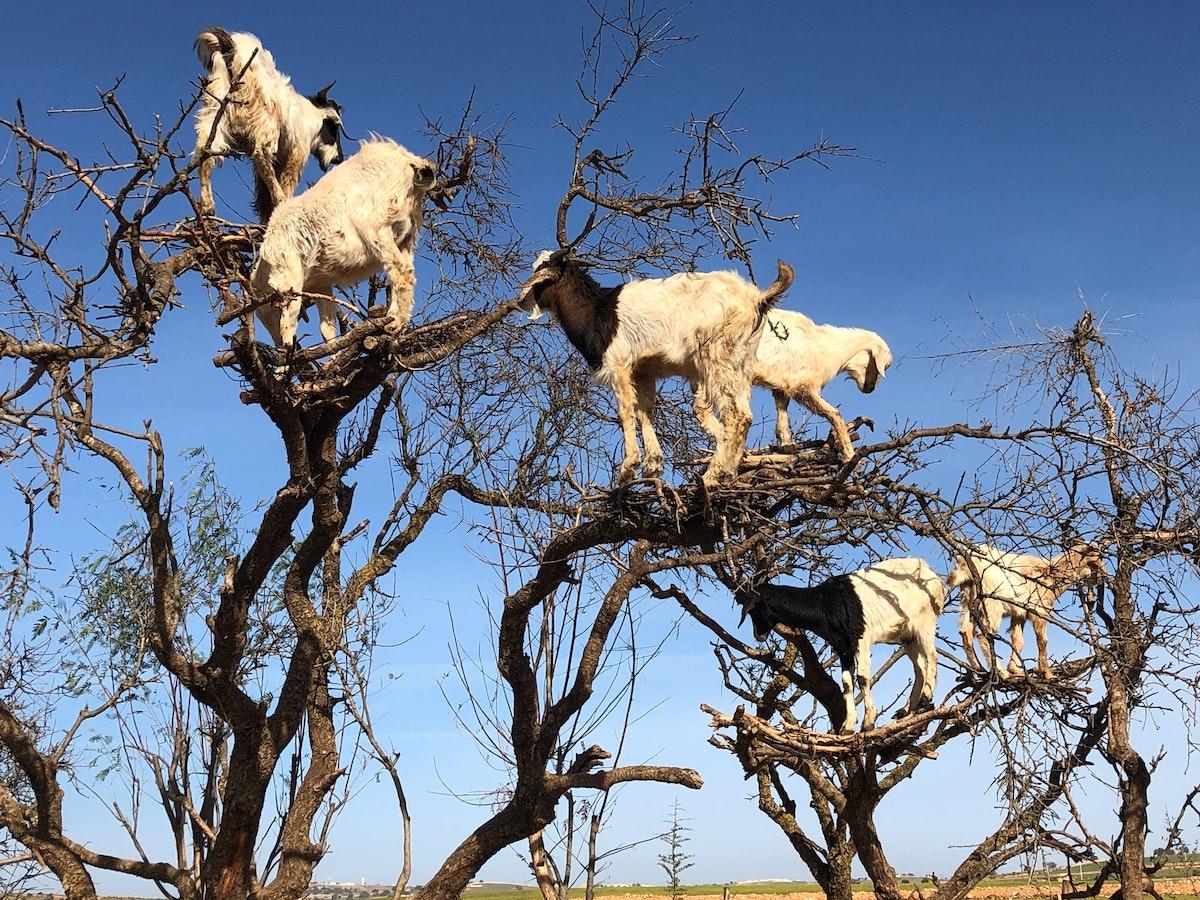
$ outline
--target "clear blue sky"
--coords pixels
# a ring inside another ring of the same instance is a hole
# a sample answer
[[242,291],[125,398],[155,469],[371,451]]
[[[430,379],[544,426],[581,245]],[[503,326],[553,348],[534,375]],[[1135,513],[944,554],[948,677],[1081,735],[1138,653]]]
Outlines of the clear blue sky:
[[[864,398],[842,383],[829,394],[849,412],[935,423],[975,416],[965,405],[982,373],[942,372],[920,357],[940,349],[948,327],[976,336],[972,304],[999,321],[1009,315],[1068,325],[1080,310],[1079,291],[1114,316],[1132,316],[1120,348],[1136,366],[1178,365],[1185,382],[1197,383],[1195,311],[1200,292],[1200,180],[1194,175],[1200,130],[1195,48],[1200,44],[1200,6],[1182,3],[837,4],[788,2],[745,4],[699,0],[679,13],[680,29],[701,36],[628,91],[603,136],[634,143],[645,166],[668,159],[671,125],[721,107],[744,90],[736,115],[745,148],[786,154],[825,136],[870,158],[799,170],[777,184],[776,205],[804,213],[797,230],[783,229],[759,256],[791,260],[799,276],[787,303],[822,321],[869,326],[887,337],[899,360],[881,390]],[[202,25],[257,32],[302,91],[334,79],[350,132],[379,131],[418,148],[419,109],[452,116],[473,87],[480,102],[514,118],[512,160],[522,228],[535,243],[551,242],[554,206],[567,174],[569,146],[550,124],[556,112],[573,112],[580,30],[589,19],[584,3],[244,3],[95,5],[71,1],[7,7],[0,106],[22,96],[36,126],[52,137],[94,147],[86,119],[42,118],[45,108],[89,105],[94,89],[126,73],[123,95],[137,122],[160,110],[168,119],[199,71],[190,43]],[[451,721],[436,685],[448,670],[446,603],[470,623],[478,588],[491,590],[487,572],[458,564],[434,578],[429,572],[461,558],[467,535],[450,516],[441,533],[405,562],[405,603],[393,637],[425,629],[388,664],[402,679],[379,700],[376,715],[401,751],[416,824],[416,880],[422,881],[483,814],[448,797],[439,777],[456,791],[486,789],[498,783]],[[803,867],[773,826],[754,809],[733,759],[705,745],[708,730],[696,704],[721,698],[704,635],[686,624],[643,684],[642,706],[662,703],[640,726],[629,757],[696,766],[706,779],[704,792],[678,794],[692,820],[696,881],[804,875]],[[172,450],[206,445],[235,490],[251,500],[273,489],[279,470],[243,466],[244,458],[276,457],[273,435],[237,399],[237,387],[208,362],[220,343],[202,294],[194,291],[161,327],[155,374],[126,371],[112,380],[108,417],[134,424],[150,413]],[[945,870],[991,822],[990,771],[958,749],[896,792],[878,818],[893,860],[901,871]],[[371,787],[344,816],[318,878],[388,881],[396,874],[399,844],[387,791]],[[103,524],[115,515],[94,486],[75,484],[56,523],[65,546],[80,550],[93,540],[84,520]],[[646,786],[626,790],[613,836],[632,837],[654,831],[677,794],[673,788]],[[96,810],[75,804],[71,813],[95,847],[127,853],[126,843]],[[613,881],[659,881],[652,847],[622,857],[610,876]],[[1174,748],[1156,780],[1156,797],[1169,800],[1182,782],[1182,748]],[[492,879],[524,880],[521,864],[505,852],[483,871]],[[1161,718],[1140,741],[1149,755],[1179,731]],[[669,608],[649,620],[668,622]]]

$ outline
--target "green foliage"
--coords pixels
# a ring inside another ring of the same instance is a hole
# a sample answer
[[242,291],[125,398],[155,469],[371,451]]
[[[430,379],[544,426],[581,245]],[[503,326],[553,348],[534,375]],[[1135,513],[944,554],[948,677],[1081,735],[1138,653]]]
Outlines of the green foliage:
[[685,845],[690,839],[687,833],[691,831],[680,817],[680,807],[677,799],[674,804],[668,830],[661,838],[667,846],[667,852],[658,855],[658,863],[668,877],[667,889],[672,900],[677,900],[684,895],[686,891],[681,880],[682,873],[695,864],[690,861],[694,855],[685,852]]

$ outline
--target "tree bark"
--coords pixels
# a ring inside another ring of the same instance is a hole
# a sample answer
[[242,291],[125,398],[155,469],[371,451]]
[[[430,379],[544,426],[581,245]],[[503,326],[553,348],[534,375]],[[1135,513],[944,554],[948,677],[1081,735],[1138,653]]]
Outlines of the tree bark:
[[876,778],[876,764],[873,758],[865,760],[856,757],[849,765],[846,790],[845,815],[851,839],[861,862],[872,882],[877,900],[899,900],[900,895],[895,871],[887,859],[877,830],[873,820],[873,814],[883,796]]

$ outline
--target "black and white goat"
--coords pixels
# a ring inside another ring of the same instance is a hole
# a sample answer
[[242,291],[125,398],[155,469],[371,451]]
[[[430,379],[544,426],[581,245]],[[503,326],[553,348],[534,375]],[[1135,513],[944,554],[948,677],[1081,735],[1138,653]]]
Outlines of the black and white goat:
[[754,384],[771,388],[777,412],[776,439],[781,446],[792,442],[788,416],[789,400],[794,399],[811,411],[829,421],[838,450],[844,460],[849,460],[854,453],[848,429],[838,409],[821,397],[821,390],[840,374],[847,374],[863,393],[871,393],[892,362],[892,353],[883,338],[869,330],[817,324],[801,313],[777,309],[770,313],[758,345],[754,376]]
[[307,98],[292,88],[289,78],[277,70],[272,56],[254,35],[210,27],[199,34],[194,45],[206,73],[204,93],[196,119],[196,155],[203,155],[199,164],[200,210],[207,215],[214,212],[211,182],[212,170],[222,160],[219,154],[236,153],[248,156],[253,166],[255,185],[254,209],[265,224],[278,204],[294,194],[310,153],[324,171],[343,160],[341,107],[327,96],[333,82]]
[[837,656],[842,669],[842,683],[846,714],[843,731],[854,731],[857,721],[854,687],[855,677],[863,694],[864,710],[863,730],[874,728],[876,712],[871,693],[871,647],[876,644],[900,645],[913,664],[914,682],[908,702],[896,715],[909,715],[932,702],[937,675],[936,626],[946,598],[943,582],[926,561],[918,558],[888,559],[861,570],[836,576],[811,588],[769,583],[739,597],[743,609],[742,622],[749,615],[757,641],[765,640],[773,628],[786,638],[788,628],[810,632],[825,641]]
[[692,383],[696,417],[717,446],[702,479],[708,486],[737,474],[751,420],[750,395],[755,351],[766,313],[795,280],[792,268],[780,259],[776,280],[765,292],[733,272],[691,273],[631,282],[607,288],[597,283],[565,250],[542,253],[520,291],[520,306],[534,319],[549,311],[558,321],[571,344],[583,355],[596,380],[614,390],[623,435],[625,455],[618,472],[618,481],[630,480],[641,461],[635,430],[640,426],[646,457],[642,470],[648,478],[662,475],[663,454],[652,424],[657,380],[673,376],[685,377]]
[[999,632],[1002,618],[1009,618],[1009,638],[1012,650],[1006,669],[997,671],[1000,679],[1021,675],[1023,668],[1021,654],[1024,644],[1023,629],[1027,619],[1032,625],[1037,645],[1039,674],[1048,680],[1053,676],[1048,663],[1047,624],[1057,600],[1068,587],[1077,582],[1093,580],[1106,574],[1103,559],[1095,548],[1085,543],[1076,543],[1064,553],[1048,559],[1032,555],[1004,551],[987,545],[978,545],[958,558],[946,581],[952,587],[961,587],[960,631],[968,664],[977,669],[981,668],[973,647],[977,637],[989,670],[995,670],[994,635]]
[[282,295],[275,304],[258,307],[259,316],[279,346],[291,346],[306,294],[316,294],[322,338],[332,340],[336,333],[336,307],[332,299],[333,286],[351,286],[383,270],[388,275],[388,328],[399,331],[412,317],[415,284],[414,251],[421,224],[425,194],[435,181],[435,165],[389,139],[373,136],[362,142],[361,149],[299,196],[284,200],[270,220],[250,280],[260,299],[273,292]]

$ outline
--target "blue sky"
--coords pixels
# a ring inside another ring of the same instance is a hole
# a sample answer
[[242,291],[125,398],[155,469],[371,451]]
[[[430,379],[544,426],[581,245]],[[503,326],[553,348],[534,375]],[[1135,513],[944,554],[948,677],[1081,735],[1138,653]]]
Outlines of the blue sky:
[[[739,4],[701,0],[679,12],[680,30],[700,35],[631,87],[602,133],[605,141],[634,143],[643,171],[669,161],[672,124],[722,107],[742,92],[735,117],[746,149],[784,154],[824,138],[858,148],[863,158],[837,161],[829,173],[811,165],[781,178],[773,191],[778,208],[802,212],[801,222],[758,249],[760,273],[779,255],[799,272],[787,304],[821,321],[869,326],[888,338],[898,362],[879,392],[864,398],[843,382],[828,392],[849,413],[932,423],[980,417],[965,401],[978,393],[983,371],[935,368],[925,357],[944,348],[948,330],[978,338],[975,309],[992,318],[1072,323],[1085,296],[1129,332],[1117,344],[1129,364],[1140,368],[1177,367],[1185,383],[1197,383],[1195,311],[1200,292],[1200,182],[1194,171],[1200,124],[1195,63],[1200,7],[1181,3],[836,4],[791,2]],[[379,131],[419,149],[420,110],[452,116],[470,90],[499,117],[510,114],[519,225],[533,242],[548,245],[569,159],[569,143],[551,124],[556,112],[573,113],[580,30],[590,20],[584,3],[459,3],[446,7],[369,3],[121,3],[120,11],[74,1],[6,8],[6,61],[0,71],[0,108],[19,96],[42,134],[79,146],[95,146],[88,119],[41,116],[46,108],[83,106],[122,72],[126,104],[138,122],[159,111],[169,118],[199,70],[190,43],[202,25],[257,32],[302,91],[333,80],[350,132]],[[488,570],[459,563],[471,538],[452,516],[404,562],[405,597],[393,636],[423,632],[385,663],[402,678],[379,699],[376,715],[403,756],[416,826],[416,880],[422,881],[483,815],[445,793],[485,789],[498,783],[451,721],[437,685],[449,670],[446,604],[472,622],[478,596],[494,589]],[[694,765],[706,778],[703,793],[678,793],[692,821],[696,881],[804,875],[803,867],[774,827],[753,808],[734,760],[710,748],[698,702],[719,699],[719,680],[702,634],[685,623],[644,681],[641,706],[655,710],[640,724],[628,758]],[[273,437],[209,361],[221,343],[202,294],[194,291],[161,327],[154,372],[128,369],[111,378],[109,418],[134,423],[151,414],[171,449],[207,446],[234,490],[251,500],[273,489],[280,470],[243,461],[276,458]],[[990,770],[960,746],[894,793],[878,818],[894,863],[904,872],[946,868],[991,821]],[[399,843],[386,790],[371,787],[344,816],[319,878],[386,881],[394,877]],[[95,484],[80,478],[53,524],[64,546],[78,551],[94,541],[89,527],[120,516]],[[613,837],[650,834],[667,814],[676,789],[648,785],[625,791]],[[128,849],[100,811],[79,803],[71,810],[95,847]],[[653,847],[622,856],[610,876],[613,881],[658,881]],[[1156,797],[1170,800],[1184,780],[1182,748],[1175,747],[1156,778]],[[1146,754],[1179,740],[1169,716],[1160,716],[1141,738]],[[524,880],[522,865],[506,852],[483,870],[489,878]],[[239,163],[231,163],[221,182],[236,197]],[[650,611],[647,623],[666,629],[674,610]],[[382,462],[364,476],[385,485]]]

